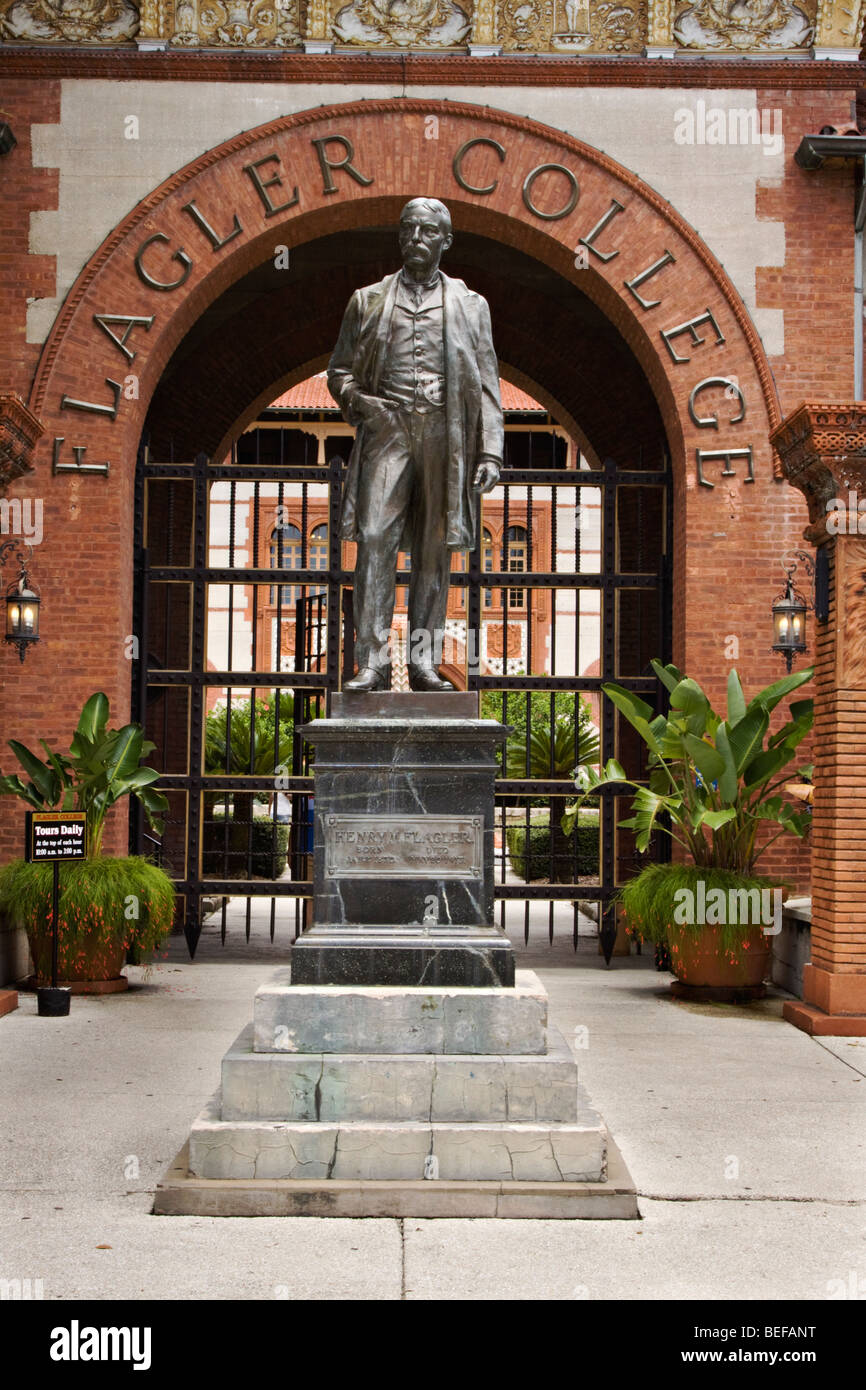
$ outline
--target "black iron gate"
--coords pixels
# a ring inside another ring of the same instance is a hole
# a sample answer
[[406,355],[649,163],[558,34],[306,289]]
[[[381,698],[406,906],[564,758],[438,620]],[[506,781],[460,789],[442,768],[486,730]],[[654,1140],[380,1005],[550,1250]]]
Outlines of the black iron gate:
[[[298,446],[298,429],[247,433],[228,461],[155,459],[142,448],[136,477],[135,598],[139,650],[134,689],[135,709],[157,749],[149,757],[171,806],[160,841],[134,816],[131,841],[138,852],[154,853],[177,883],[188,947],[194,953],[204,919],[217,924],[226,940],[228,914],[246,933],[303,929],[311,895],[311,754],[297,727],[327,713],[330,694],[352,670],[351,554],[337,539],[346,447],[321,466]],[[648,661],[670,652],[670,469],[661,449],[651,457],[571,468],[547,436],[533,457],[532,433],[507,437],[502,483],[485,500],[476,550],[452,574],[451,634],[458,651],[456,678],[481,694],[482,712],[516,728],[502,755],[502,776],[497,784],[497,895],[502,926],[522,912],[525,938],[543,915],[549,935],[597,920],[608,956],[615,932],[610,897],[635,864],[631,837],[616,828],[616,793],[605,793],[568,838],[561,831],[562,811],[574,800],[573,766],[616,756],[636,775],[642,771],[640,750],[600,690],[612,678],[655,703],[661,695]]]

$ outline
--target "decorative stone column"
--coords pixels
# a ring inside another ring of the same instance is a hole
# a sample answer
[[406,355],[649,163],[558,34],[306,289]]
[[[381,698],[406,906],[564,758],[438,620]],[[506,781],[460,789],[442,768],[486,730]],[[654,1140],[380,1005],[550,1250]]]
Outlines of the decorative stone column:
[[[784,1004],[784,1018],[812,1034],[866,1036],[866,403],[831,405],[803,403],[770,436],[789,482],[803,492],[808,504],[810,523],[803,536],[827,554],[829,574],[829,620],[817,627],[815,701],[811,960],[804,968],[804,1000]],[[831,507],[832,499],[839,499],[840,512]],[[865,508],[858,515],[857,504],[863,499]]]
[[817,8],[812,51],[815,58],[857,61],[864,19],[864,0],[859,0],[848,8],[829,0],[819,0]]
[[675,7],[672,0],[649,0],[647,23],[647,43],[644,54],[650,58],[655,57],[670,58],[675,56],[676,44],[673,36],[674,14]]
[[470,55],[479,57],[498,56],[502,50],[496,39],[496,7],[492,0],[475,0],[474,6],[465,6],[472,15],[472,30],[469,46]]
[[310,0],[307,11],[306,35],[303,41],[304,50],[308,53],[329,53],[333,51],[333,44],[330,33],[329,10],[327,0]]

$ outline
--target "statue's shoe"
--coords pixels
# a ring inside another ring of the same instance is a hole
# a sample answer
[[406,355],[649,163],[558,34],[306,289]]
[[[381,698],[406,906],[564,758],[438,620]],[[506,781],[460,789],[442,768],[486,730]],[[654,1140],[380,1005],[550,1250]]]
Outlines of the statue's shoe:
[[359,693],[368,693],[386,689],[388,680],[388,668],[372,668],[368,667],[362,669],[355,677],[344,683],[343,690]]
[[451,682],[443,678],[431,668],[409,667],[409,682],[412,690],[418,692],[449,692],[455,689]]

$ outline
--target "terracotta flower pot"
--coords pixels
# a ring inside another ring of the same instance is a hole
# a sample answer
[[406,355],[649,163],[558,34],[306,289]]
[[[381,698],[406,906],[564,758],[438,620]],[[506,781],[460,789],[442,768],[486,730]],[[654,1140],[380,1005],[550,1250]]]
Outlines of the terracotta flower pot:
[[[65,949],[62,933],[58,958],[58,985],[71,987],[73,993],[102,993],[122,991],[128,987],[128,981],[121,973],[126,957],[126,948],[122,938],[108,944],[101,942],[97,945],[86,939],[75,947],[75,953]],[[35,972],[35,982],[40,988],[51,984],[51,940],[49,932],[28,933]]]
[[669,939],[671,967],[679,986],[674,992],[682,995],[702,993],[707,998],[722,998],[729,996],[760,997],[765,992],[763,982],[769,966],[770,942],[760,926],[753,927],[738,948],[731,952],[723,952],[719,930],[713,926],[704,926],[697,931],[680,931],[673,928]]

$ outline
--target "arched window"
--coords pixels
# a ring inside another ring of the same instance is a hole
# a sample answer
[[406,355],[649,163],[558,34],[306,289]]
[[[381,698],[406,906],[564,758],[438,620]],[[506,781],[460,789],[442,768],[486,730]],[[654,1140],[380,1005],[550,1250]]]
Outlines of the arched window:
[[[493,572],[493,543],[490,531],[485,527],[482,531],[482,568],[484,572]],[[467,568],[467,558],[465,552],[454,552],[454,568],[457,572],[464,573]],[[458,591],[459,597],[457,601],[459,608],[465,608],[466,604],[467,587],[463,586]],[[492,607],[493,597],[492,590],[484,589],[483,607]]]
[[[298,527],[291,523],[273,530],[270,543],[270,568],[298,569],[302,566],[301,551],[301,533]],[[284,606],[294,603],[300,595],[300,587],[284,584],[281,588],[281,602]],[[270,604],[277,606],[277,585],[270,587]]]
[[[507,568],[509,573],[527,572],[527,544],[528,538],[526,528],[519,526],[510,526],[507,533]],[[509,589],[508,606],[512,608],[522,608],[526,606],[526,591],[522,589]]]
[[[315,526],[310,533],[309,555],[308,562],[309,568],[325,570],[328,568],[328,527],[326,523],[322,523]],[[309,593],[314,594],[324,593],[325,589],[321,586],[310,588]]]
[[[404,585],[398,585],[395,591],[395,608],[401,610],[408,608],[408,587]],[[411,552],[402,552],[398,553],[397,570],[401,572],[411,572]]]
[[[454,551],[451,557],[451,569],[452,573],[465,573],[467,566],[467,556],[465,552],[461,551]],[[453,595],[449,593],[449,599],[453,598],[456,607],[461,608],[465,608],[466,604],[466,587],[454,588]]]
[[[493,539],[490,531],[485,527],[482,534],[482,567],[484,572],[489,573],[494,570],[493,547]],[[493,607],[493,591],[487,587],[484,591],[484,607]]]

